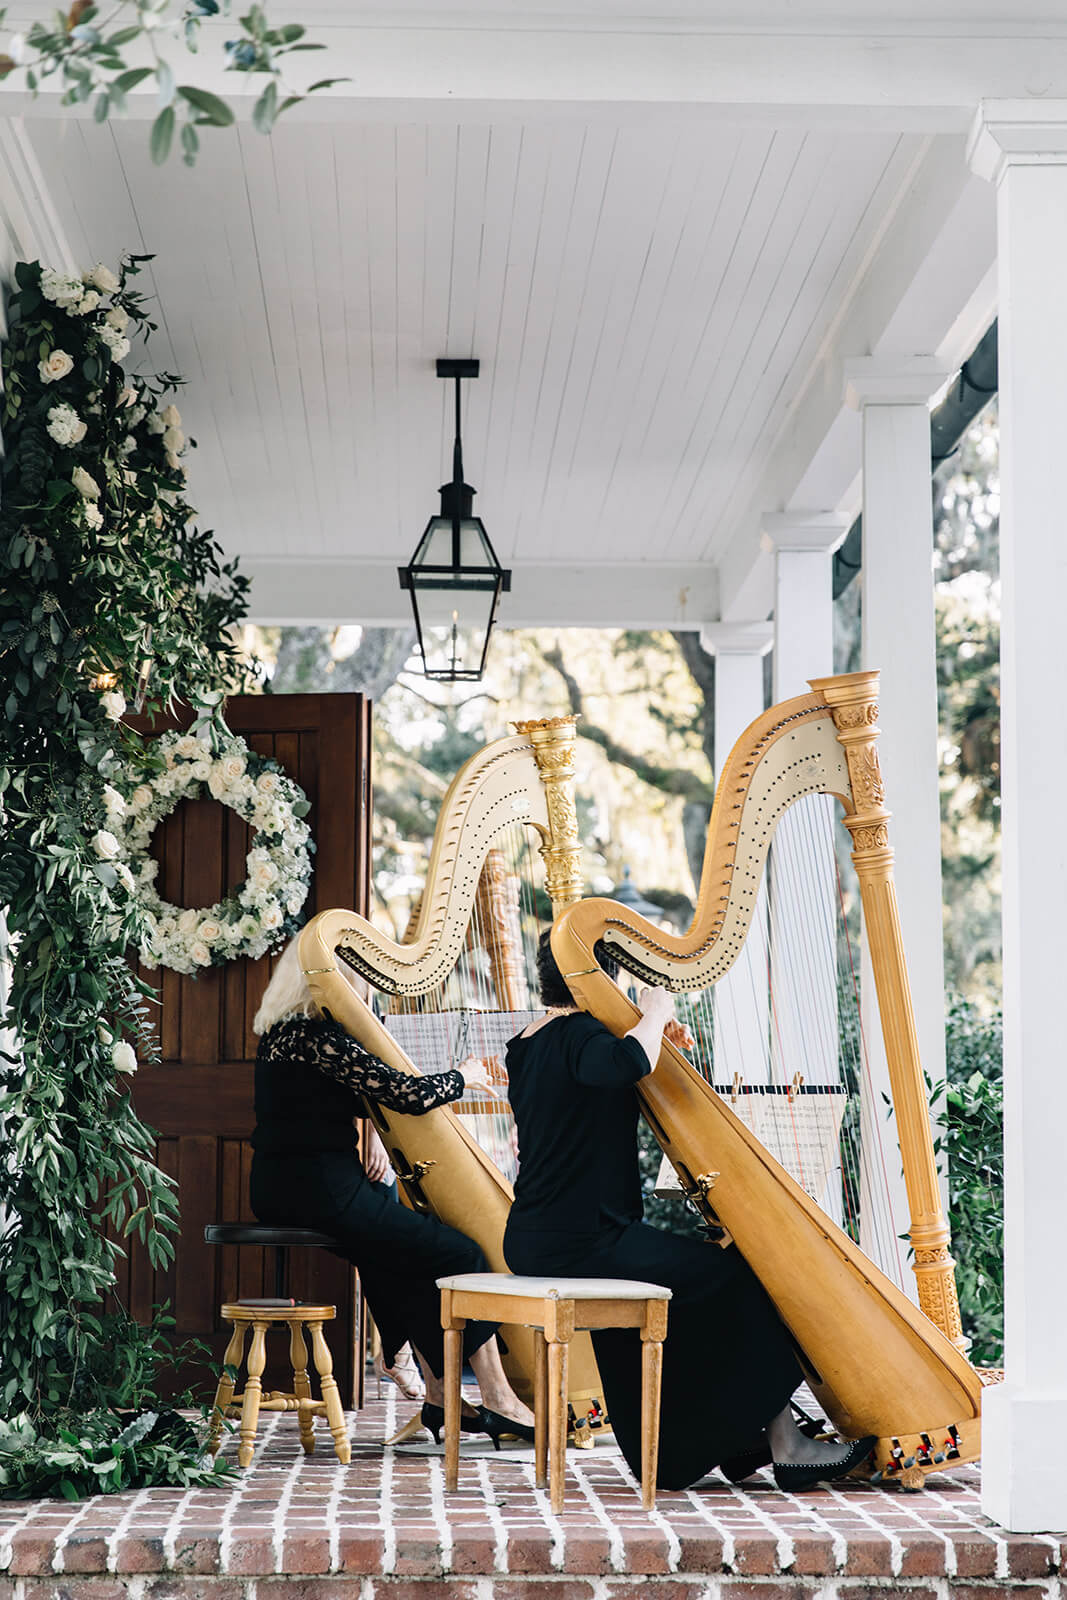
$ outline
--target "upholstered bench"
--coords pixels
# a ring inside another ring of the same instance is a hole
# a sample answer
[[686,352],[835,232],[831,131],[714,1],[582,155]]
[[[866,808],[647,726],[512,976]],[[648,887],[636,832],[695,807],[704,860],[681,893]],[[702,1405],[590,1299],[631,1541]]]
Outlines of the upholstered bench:
[[642,1342],[641,1438],[642,1442],[642,1500],[646,1510],[654,1507],[658,1446],[662,1354],[671,1290],[662,1286],[637,1281],[587,1278],[536,1278],[497,1273],[456,1275],[436,1280],[442,1294],[442,1324],[444,1331],[445,1441],[445,1477],[447,1490],[458,1487],[461,1402],[462,1335],[467,1320],[488,1320],[537,1329],[535,1376],[535,1468],[537,1487],[544,1487],[547,1475],[551,1509],[558,1512],[563,1506],[567,1423],[568,1345],[576,1329],[638,1328]]

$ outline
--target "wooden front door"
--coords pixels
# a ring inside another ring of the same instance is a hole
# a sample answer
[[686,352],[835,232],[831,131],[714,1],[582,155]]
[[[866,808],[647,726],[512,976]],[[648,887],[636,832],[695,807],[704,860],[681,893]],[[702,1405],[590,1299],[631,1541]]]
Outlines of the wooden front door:
[[[117,1295],[137,1320],[148,1321],[154,1305],[169,1304],[177,1341],[194,1337],[210,1344],[217,1364],[228,1337],[218,1320],[219,1307],[226,1298],[274,1295],[274,1253],[248,1247],[213,1247],[204,1242],[204,1226],[215,1221],[254,1221],[248,1203],[256,1039],[250,1026],[273,966],[270,957],[254,962],[240,959],[187,978],[167,969],[142,974],[161,994],[157,1030],[162,1062],[140,1070],[134,1082],[134,1102],[141,1119],[157,1132],[156,1160],[177,1184],[182,1225],[174,1262],[154,1272],[142,1247],[127,1240],[127,1259],[119,1264]],[[370,705],[360,694],[235,696],[226,703],[226,724],[258,753],[271,756],[304,790],[311,804],[308,820],[317,849],[305,917],[335,906],[367,912],[370,862]],[[208,906],[230,892],[243,878],[250,829],[233,811],[208,797],[184,802],[157,827],[152,849],[160,861],[159,890],[165,900],[183,906]],[[327,1332],[343,1397],[356,1399],[360,1373],[353,1354],[358,1334],[358,1285],[348,1264],[321,1250],[292,1252],[288,1292],[298,1299],[336,1303],[339,1318]],[[287,1387],[283,1332],[269,1341],[265,1387]],[[172,1392],[210,1381],[203,1365],[193,1362],[176,1371]],[[172,718],[139,725],[149,737],[181,725]]]

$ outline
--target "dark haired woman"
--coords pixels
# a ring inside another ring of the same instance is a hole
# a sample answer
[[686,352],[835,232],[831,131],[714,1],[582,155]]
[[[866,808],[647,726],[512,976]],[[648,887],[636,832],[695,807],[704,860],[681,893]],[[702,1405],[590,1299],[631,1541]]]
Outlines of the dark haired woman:
[[[546,1014],[508,1044],[509,1095],[517,1123],[520,1166],[504,1244],[507,1263],[515,1273],[637,1279],[672,1289],[664,1354],[658,1480],[662,1488],[686,1488],[718,1464],[735,1482],[772,1460],[778,1486],[795,1491],[846,1473],[870,1452],[872,1438],[848,1444],[815,1440],[799,1430],[789,1401],[803,1377],[790,1336],[760,1284],[736,1248],[667,1233],[644,1224],[637,1146],[638,1101],[633,1086],[655,1068],[665,1031],[679,1042],[671,995],[664,989],[642,990],[640,1021],[621,1039],[576,1007],[551,953],[547,933],[539,946],[538,965]],[[611,1424],[626,1460],[640,1477],[640,1344],[632,1330],[603,1330],[592,1334]]]
[[[390,1186],[368,1176],[356,1148],[353,1118],[363,1114],[363,1097],[415,1116],[460,1098],[469,1083],[491,1092],[481,1063],[435,1075],[413,1076],[388,1067],[317,1010],[301,966],[295,939],[279,959],[252,1026],[260,1036],[255,1075],[256,1126],[250,1188],[252,1208],[261,1221],[320,1229],[338,1239],[341,1253],[356,1266],[381,1339],[385,1365],[394,1366],[398,1351],[410,1340],[423,1372],[427,1398],[421,1414],[423,1424],[437,1434],[443,1425],[443,1338],[437,1277],[488,1270],[481,1247],[451,1226],[397,1204]],[[532,1442],[532,1415],[510,1388],[502,1366],[493,1323],[471,1322],[465,1331],[464,1352],[476,1376],[484,1405],[464,1415],[462,1431],[488,1434],[496,1442],[507,1433]]]

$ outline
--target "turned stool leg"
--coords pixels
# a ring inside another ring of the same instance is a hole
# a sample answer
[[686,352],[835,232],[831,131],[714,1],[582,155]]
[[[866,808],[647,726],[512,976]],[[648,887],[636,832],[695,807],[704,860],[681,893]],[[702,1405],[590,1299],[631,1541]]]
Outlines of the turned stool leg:
[[542,1489],[546,1484],[548,1452],[548,1373],[547,1369],[548,1349],[543,1330],[534,1329],[534,1416],[535,1438],[535,1485]]
[[245,1325],[235,1321],[232,1325],[232,1333],[223,1358],[223,1364],[218,1383],[211,1418],[209,1438],[209,1448],[212,1455],[216,1454],[221,1445],[225,1416],[234,1392],[236,1375],[242,1361],[246,1331]]
[[323,1333],[321,1321],[312,1321],[308,1324],[311,1336],[313,1359],[320,1381],[322,1396],[337,1458],[343,1464],[350,1463],[351,1453],[338,1386],[332,1374],[332,1359]]
[[249,1466],[253,1458],[262,1386],[261,1381],[266,1362],[265,1347],[265,1335],[270,1322],[256,1319],[253,1323],[253,1334],[247,1362],[247,1378],[242,1406],[238,1458],[239,1464],[243,1469]]
[[295,1320],[290,1323],[290,1356],[293,1372],[294,1393],[299,1401],[305,1401],[309,1404],[298,1406],[298,1422],[300,1441],[306,1455],[312,1455],[315,1447],[313,1417],[309,1409],[312,1399],[311,1386],[307,1370],[308,1355],[300,1323]]

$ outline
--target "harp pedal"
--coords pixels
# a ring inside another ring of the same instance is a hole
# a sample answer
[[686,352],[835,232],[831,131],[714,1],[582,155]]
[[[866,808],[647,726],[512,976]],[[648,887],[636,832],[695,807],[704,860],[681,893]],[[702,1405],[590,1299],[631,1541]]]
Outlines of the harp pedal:
[[716,1171],[698,1175],[695,1180],[696,1185],[702,1196],[706,1199],[710,1192],[714,1187],[721,1174]]

